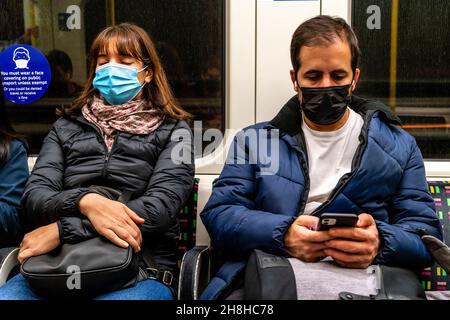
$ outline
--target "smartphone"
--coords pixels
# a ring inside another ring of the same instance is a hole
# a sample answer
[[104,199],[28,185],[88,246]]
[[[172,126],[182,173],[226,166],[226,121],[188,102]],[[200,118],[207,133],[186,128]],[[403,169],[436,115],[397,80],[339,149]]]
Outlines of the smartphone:
[[358,220],[358,214],[338,213],[323,213],[320,218],[317,231],[323,231],[328,230],[335,227],[355,227]]

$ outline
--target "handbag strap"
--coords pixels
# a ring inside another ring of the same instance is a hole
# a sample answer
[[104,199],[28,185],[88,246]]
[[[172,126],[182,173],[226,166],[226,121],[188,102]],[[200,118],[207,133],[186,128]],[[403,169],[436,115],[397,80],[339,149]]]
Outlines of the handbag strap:
[[117,201],[125,204],[131,199],[133,192],[130,190],[123,190],[123,191],[112,188],[111,187],[95,185],[91,185],[89,188],[91,191],[99,194],[109,199]]
[[144,262],[146,266],[145,270],[147,278],[150,279],[155,279],[160,281],[166,285],[170,287],[173,284],[174,280],[174,276],[172,272],[168,270],[165,270],[159,269],[154,259],[151,255],[151,254],[143,252],[142,255],[142,259]]
[[125,204],[129,201],[133,193],[133,192],[129,190],[125,190],[123,191],[122,191],[117,201],[122,203]]

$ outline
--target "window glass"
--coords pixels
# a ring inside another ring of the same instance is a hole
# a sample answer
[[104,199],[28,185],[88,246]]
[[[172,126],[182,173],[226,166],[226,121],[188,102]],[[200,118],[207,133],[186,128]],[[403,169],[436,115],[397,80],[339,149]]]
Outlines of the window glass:
[[[225,122],[224,111],[224,5],[223,0],[84,0],[0,0],[0,52],[13,44],[21,43],[30,45],[40,50],[47,58],[51,66],[52,80],[49,89],[42,98],[31,104],[14,104],[7,101],[8,112],[15,129],[25,136],[29,143],[31,153],[35,154],[39,152],[43,139],[56,119],[55,110],[58,106],[70,104],[79,94],[86,82],[88,67],[87,57],[92,41],[101,29],[106,26],[123,22],[133,22],[144,28],[150,35],[155,43],[175,96],[182,107],[193,115],[192,126],[196,120],[202,120],[202,131],[213,128],[223,131]],[[196,150],[197,157],[202,150]]]
[[406,1],[392,0],[353,0],[353,26],[359,39],[363,55],[361,66],[362,75],[357,95],[380,100],[391,107],[403,121],[403,127],[415,137],[424,157],[428,159],[450,159],[450,2],[446,0],[410,0]]

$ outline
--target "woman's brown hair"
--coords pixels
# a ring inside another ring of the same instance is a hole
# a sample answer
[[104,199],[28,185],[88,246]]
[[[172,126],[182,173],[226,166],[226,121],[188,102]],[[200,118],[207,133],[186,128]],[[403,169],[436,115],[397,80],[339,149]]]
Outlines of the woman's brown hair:
[[93,42],[90,52],[90,68],[86,85],[81,95],[69,107],[63,108],[57,110],[57,115],[62,116],[71,116],[80,113],[81,108],[87,104],[91,104],[94,97],[98,92],[93,86],[93,82],[98,58],[100,53],[108,53],[112,42],[115,46],[115,50],[121,55],[131,56],[145,64],[153,73],[153,80],[142,88],[143,97],[148,103],[146,104],[147,108],[154,108],[160,111],[161,115],[165,115],[175,119],[182,120],[189,119],[190,115],[178,106],[175,100],[153,42],[145,30],[136,25],[128,23],[123,23],[118,25],[108,27],[99,33]]

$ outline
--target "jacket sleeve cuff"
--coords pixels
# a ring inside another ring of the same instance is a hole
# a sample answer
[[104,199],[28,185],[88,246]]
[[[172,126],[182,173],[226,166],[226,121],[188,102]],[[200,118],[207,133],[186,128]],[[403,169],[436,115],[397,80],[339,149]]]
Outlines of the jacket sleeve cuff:
[[79,203],[81,199],[81,198],[90,193],[95,193],[99,194],[98,193],[92,190],[88,189],[86,190],[85,190],[79,195],[78,196],[75,200],[75,206],[78,211],[79,211]]
[[411,269],[421,269],[431,265],[432,260],[430,255],[419,235],[415,234],[404,229],[404,227],[396,225],[392,225],[381,221],[377,221],[377,227],[383,239],[381,249],[375,259],[373,264],[385,264],[394,265]]
[[64,239],[63,228],[60,220],[57,221],[58,232],[59,230],[59,235],[60,243],[63,244],[64,244]]
[[275,230],[275,234],[278,234],[278,236],[274,236],[279,246],[278,249],[279,247],[277,254],[285,256],[289,256],[289,255],[286,250],[284,243],[284,239],[287,232],[292,224],[297,218],[298,217],[292,217],[288,220],[287,220]]
[[78,217],[61,217],[58,222],[58,226],[60,229],[60,235],[61,243],[77,243],[95,237],[97,234],[93,227],[87,219],[82,219]]

